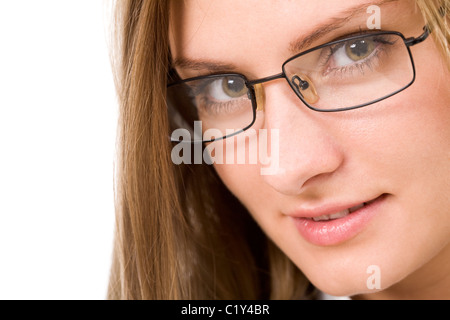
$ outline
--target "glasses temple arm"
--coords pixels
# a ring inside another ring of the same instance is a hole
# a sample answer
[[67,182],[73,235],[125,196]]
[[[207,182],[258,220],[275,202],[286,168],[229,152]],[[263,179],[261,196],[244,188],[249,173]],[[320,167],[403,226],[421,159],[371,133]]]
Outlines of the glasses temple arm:
[[[412,46],[419,43],[423,42],[430,34],[433,31],[430,25],[428,24],[424,26],[423,30],[424,30],[423,34],[415,38],[413,37],[406,39],[405,40],[405,44],[408,46]],[[440,7],[439,12],[439,14],[443,17],[445,17],[446,11],[444,7]]]
[[429,35],[430,34],[430,30],[427,24],[423,29],[424,31],[420,36],[416,37],[411,37],[404,40],[406,41],[404,41],[407,46],[413,46],[424,41]]

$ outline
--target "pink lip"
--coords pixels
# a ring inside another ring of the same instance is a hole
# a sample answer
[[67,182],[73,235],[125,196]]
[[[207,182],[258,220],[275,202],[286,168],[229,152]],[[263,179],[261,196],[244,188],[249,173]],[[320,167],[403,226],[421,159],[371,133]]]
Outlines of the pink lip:
[[298,211],[291,216],[297,228],[304,239],[313,244],[323,246],[328,246],[335,245],[350,239],[360,233],[377,213],[384,202],[387,194],[383,194],[365,205],[359,209],[351,213],[344,217],[332,220],[324,221],[314,221],[311,217],[318,217],[322,215],[329,215],[355,206],[356,205],[344,206],[329,206],[320,208],[316,210],[304,210]]

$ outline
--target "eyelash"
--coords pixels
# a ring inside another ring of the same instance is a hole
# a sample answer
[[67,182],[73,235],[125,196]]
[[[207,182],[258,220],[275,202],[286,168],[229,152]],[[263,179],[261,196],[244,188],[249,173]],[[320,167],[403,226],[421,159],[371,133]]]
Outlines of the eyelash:
[[[325,76],[334,76],[338,73],[342,76],[345,74],[351,73],[354,71],[359,70],[364,75],[364,67],[372,68],[372,67],[376,61],[374,60],[380,58],[380,54],[387,51],[389,48],[388,46],[394,45],[396,41],[389,41],[387,36],[380,36],[373,38],[373,41],[379,44],[375,49],[373,53],[368,57],[359,62],[355,62],[354,64],[344,66],[339,68],[335,68],[330,70],[324,70],[322,75]],[[329,52],[325,56],[320,63],[320,68],[324,68],[329,62],[331,57],[341,48],[349,42],[343,42],[330,48]]]
[[[219,102],[213,101],[204,95],[202,98],[200,98],[201,103],[198,105],[202,106],[205,101],[207,105],[207,112],[211,115],[215,115],[222,114],[234,111],[233,108],[235,108],[235,101],[232,100],[224,102]],[[196,108],[201,109],[199,106]]]

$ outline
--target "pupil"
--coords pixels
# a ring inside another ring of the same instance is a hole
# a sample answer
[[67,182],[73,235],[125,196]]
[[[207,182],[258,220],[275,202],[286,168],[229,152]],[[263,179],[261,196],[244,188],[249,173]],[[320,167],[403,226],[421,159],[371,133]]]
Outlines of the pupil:
[[357,42],[352,44],[350,47],[351,53],[359,57],[367,55],[369,45],[365,40],[361,40]]

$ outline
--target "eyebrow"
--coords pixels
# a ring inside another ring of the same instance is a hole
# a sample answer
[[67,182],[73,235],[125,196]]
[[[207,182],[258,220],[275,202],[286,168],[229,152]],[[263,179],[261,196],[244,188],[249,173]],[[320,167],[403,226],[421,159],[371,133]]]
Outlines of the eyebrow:
[[205,60],[194,59],[190,59],[183,57],[177,57],[172,63],[172,67],[178,67],[184,69],[188,69],[196,71],[207,70],[213,72],[217,72],[227,70],[235,70],[238,68],[232,64],[226,64]]
[[299,52],[308,47],[314,42],[323,37],[329,33],[342,27],[356,16],[360,15],[363,13],[367,13],[367,8],[372,5],[380,6],[384,4],[393,2],[397,2],[399,0],[381,0],[370,3],[368,3],[356,6],[346,10],[343,13],[344,17],[333,18],[331,22],[327,22],[327,23],[320,26],[314,31],[306,36],[302,36],[295,40],[290,43],[289,47],[290,51],[295,52]]
[[[322,38],[331,32],[341,28],[347,23],[355,17],[367,11],[367,8],[371,5],[380,6],[387,3],[398,2],[398,0],[380,0],[376,1],[373,1],[350,8],[346,10],[342,13],[343,17],[332,18],[331,21],[321,25],[309,34],[300,37],[289,43],[289,50],[294,53],[298,53],[309,46],[316,41]],[[184,57],[178,57],[172,61],[172,66],[173,68],[177,67],[183,69],[187,69],[197,71],[207,70],[211,72],[225,72],[239,69],[234,64],[223,63],[201,59],[192,59]]]

